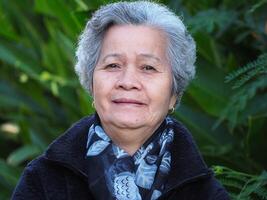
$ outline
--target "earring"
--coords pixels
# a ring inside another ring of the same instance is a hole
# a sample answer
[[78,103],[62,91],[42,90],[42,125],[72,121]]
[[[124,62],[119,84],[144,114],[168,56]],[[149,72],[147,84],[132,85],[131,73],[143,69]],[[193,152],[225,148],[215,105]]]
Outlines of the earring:
[[173,107],[169,110],[169,114],[173,114],[175,110],[175,108]]
[[91,104],[92,108],[95,108],[95,104],[93,100]]

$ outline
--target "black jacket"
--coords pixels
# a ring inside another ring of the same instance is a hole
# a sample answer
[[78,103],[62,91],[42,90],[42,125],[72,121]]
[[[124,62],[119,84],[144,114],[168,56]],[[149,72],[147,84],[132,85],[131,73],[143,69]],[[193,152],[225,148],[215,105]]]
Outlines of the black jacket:
[[[89,190],[87,176],[91,172],[87,170],[88,162],[85,158],[86,152],[87,133],[89,128],[94,121],[94,116],[83,118],[66,131],[66,133],[53,142],[44,154],[39,157],[28,164],[23,173],[18,184],[13,193],[12,199],[44,200],[90,200],[94,199]],[[229,198],[225,190],[215,179],[211,171],[207,167],[199,153],[191,135],[184,126],[177,122],[175,128],[175,132],[174,143],[172,149],[172,158],[170,176],[166,185],[168,189],[166,193],[162,195],[159,199],[178,200],[228,200]]]

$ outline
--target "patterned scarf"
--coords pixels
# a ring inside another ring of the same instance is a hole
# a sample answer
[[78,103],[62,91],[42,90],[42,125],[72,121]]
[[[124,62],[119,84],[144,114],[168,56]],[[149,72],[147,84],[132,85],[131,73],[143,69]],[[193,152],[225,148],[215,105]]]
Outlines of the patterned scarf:
[[90,128],[88,134],[87,149],[87,153],[86,157],[88,161],[89,175],[88,177],[89,187],[96,199],[101,200],[143,200],[154,200],[160,197],[164,191],[166,179],[170,169],[171,157],[170,150],[174,133],[171,125],[173,122],[170,117],[166,117],[164,121],[151,137],[131,156],[118,146],[114,144],[107,134],[103,130],[98,119]]

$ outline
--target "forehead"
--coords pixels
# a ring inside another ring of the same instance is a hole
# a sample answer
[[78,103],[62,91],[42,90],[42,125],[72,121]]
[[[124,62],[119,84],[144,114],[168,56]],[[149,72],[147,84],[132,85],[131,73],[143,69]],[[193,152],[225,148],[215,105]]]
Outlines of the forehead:
[[160,57],[161,59],[165,58],[167,41],[166,37],[162,31],[158,29],[152,27],[141,25],[114,25],[109,28],[106,32],[104,36],[101,52],[102,57],[108,54],[134,54],[143,55],[147,58]]

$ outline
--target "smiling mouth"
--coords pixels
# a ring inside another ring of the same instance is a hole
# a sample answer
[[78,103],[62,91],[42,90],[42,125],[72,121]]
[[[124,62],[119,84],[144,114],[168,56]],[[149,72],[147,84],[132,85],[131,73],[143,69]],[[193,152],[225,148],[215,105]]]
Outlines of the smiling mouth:
[[118,99],[112,100],[113,103],[121,105],[134,105],[141,106],[146,104],[142,102],[137,100],[132,99],[128,99],[122,98],[120,99]]

